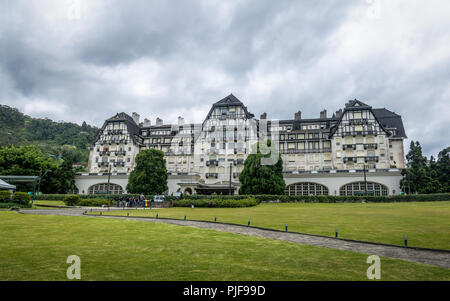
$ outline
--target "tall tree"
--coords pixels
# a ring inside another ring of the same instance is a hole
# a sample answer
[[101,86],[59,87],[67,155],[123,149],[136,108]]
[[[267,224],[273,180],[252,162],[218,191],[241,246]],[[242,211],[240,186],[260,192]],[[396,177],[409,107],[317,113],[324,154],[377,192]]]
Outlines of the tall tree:
[[401,171],[404,177],[401,183],[407,193],[435,193],[441,191],[441,185],[439,181],[439,174],[436,162],[432,156],[429,162],[427,162],[427,158],[422,154],[422,149],[419,142],[411,141],[409,153],[406,155],[407,163],[407,168]]
[[166,163],[164,158],[164,154],[161,150],[151,149],[142,150],[136,157],[136,164],[134,169],[130,174],[127,186],[127,191],[131,193],[141,193],[149,195],[161,194],[168,190],[167,181],[168,176],[166,168]]
[[436,163],[436,167],[438,180],[440,184],[441,190],[441,192],[450,192],[450,147],[448,147],[444,149],[438,154],[438,159]]
[[259,145],[259,143],[255,144],[256,152],[249,155],[245,161],[243,170],[240,175],[239,178],[241,185],[239,194],[271,194],[280,195],[284,194],[285,188],[285,184],[282,171],[283,167],[281,156],[269,139],[266,143],[268,148]]

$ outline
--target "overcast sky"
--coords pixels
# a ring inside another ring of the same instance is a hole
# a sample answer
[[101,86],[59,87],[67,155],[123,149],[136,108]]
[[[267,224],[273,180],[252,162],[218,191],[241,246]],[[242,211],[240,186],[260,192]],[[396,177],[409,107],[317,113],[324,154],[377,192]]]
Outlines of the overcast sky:
[[[329,114],[339,109],[350,99],[358,99],[376,108],[384,107],[401,115],[409,138],[420,141],[426,154],[434,154],[450,144],[450,1],[373,0],[341,1],[291,1],[165,0],[157,1],[71,0],[37,1],[0,0],[0,103],[16,107],[28,115],[101,126],[104,120],[121,111],[129,113],[136,111],[154,124],[156,116],[173,123],[180,114],[188,122],[202,122],[212,104],[231,93],[238,97],[257,116],[266,111],[270,119],[292,119],[295,111],[301,110],[303,118],[317,118],[321,110],[327,109]],[[409,139],[405,146],[405,152],[409,147]]]

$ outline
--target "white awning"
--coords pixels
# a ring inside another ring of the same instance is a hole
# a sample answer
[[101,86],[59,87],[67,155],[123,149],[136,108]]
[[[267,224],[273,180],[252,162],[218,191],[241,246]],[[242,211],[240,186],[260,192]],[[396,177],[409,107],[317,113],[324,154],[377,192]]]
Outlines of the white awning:
[[16,188],[16,186],[14,185],[9,184],[6,182],[0,179],[0,188],[3,189],[9,189],[7,190],[11,189],[15,190]]

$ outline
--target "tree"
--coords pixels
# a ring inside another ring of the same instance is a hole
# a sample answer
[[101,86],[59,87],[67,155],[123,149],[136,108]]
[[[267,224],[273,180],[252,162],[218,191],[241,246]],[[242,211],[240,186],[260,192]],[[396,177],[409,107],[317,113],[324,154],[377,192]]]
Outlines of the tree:
[[[245,161],[243,170],[238,178],[241,184],[239,194],[271,194],[280,195],[284,194],[285,188],[285,184],[282,173],[283,167],[281,156],[274,146],[272,146],[271,140],[268,140],[265,148],[262,144],[261,148],[258,142],[256,145],[256,152],[249,155]],[[269,160],[275,153],[279,160],[274,160],[273,164],[265,164],[264,160]]]
[[[428,162],[427,159],[422,153],[422,149],[419,142],[411,141],[409,153],[406,155],[407,163],[407,168],[401,171],[404,178],[401,182],[401,184],[405,191],[409,193],[436,193],[445,191],[446,172],[448,175],[448,168],[445,164],[448,160],[448,153],[446,159],[445,150],[441,153],[437,163],[432,155]],[[448,183],[448,177],[447,179],[447,185]]]
[[437,177],[440,184],[441,188],[440,192],[450,192],[450,178],[449,180],[450,172],[450,147],[448,147],[439,152],[438,157],[436,164]]
[[168,189],[167,183],[168,173],[167,175],[166,164],[163,151],[154,149],[147,149],[139,152],[139,153],[136,157],[136,164],[134,169],[130,174],[128,181],[127,190],[130,193],[142,193],[148,195],[162,194],[164,192]]
[[[0,148],[0,175],[10,175],[41,176],[40,186],[39,190],[45,193],[65,193],[74,188],[75,178],[75,174],[72,168],[72,161],[70,156],[61,163],[57,160],[53,159],[46,155],[39,149],[34,146],[26,146],[16,147],[12,146]],[[17,183],[17,187],[19,191],[32,191],[32,183]]]
[[75,189],[75,172],[73,168],[72,169],[73,161],[71,157],[68,157],[64,159],[59,168],[56,172],[56,176],[58,180],[56,186],[56,193],[60,193],[64,194]]

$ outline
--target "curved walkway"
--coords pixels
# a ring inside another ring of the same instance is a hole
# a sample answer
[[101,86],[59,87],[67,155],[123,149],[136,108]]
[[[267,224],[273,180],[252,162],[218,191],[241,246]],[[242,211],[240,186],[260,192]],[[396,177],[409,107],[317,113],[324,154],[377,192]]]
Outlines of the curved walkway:
[[[123,219],[141,221],[156,222],[201,228],[233,233],[282,240],[301,244],[317,246],[335,249],[344,250],[372,255],[376,255],[432,265],[446,268],[450,268],[450,251],[430,250],[422,249],[408,248],[397,246],[383,245],[372,243],[339,239],[328,237],[288,232],[237,225],[209,222],[169,219],[160,219],[144,217],[108,216],[106,215],[99,216],[87,215],[82,215],[86,209],[44,209],[20,210],[21,213],[60,215],[83,216],[94,218],[102,218]],[[103,211],[98,209],[95,211]]]

